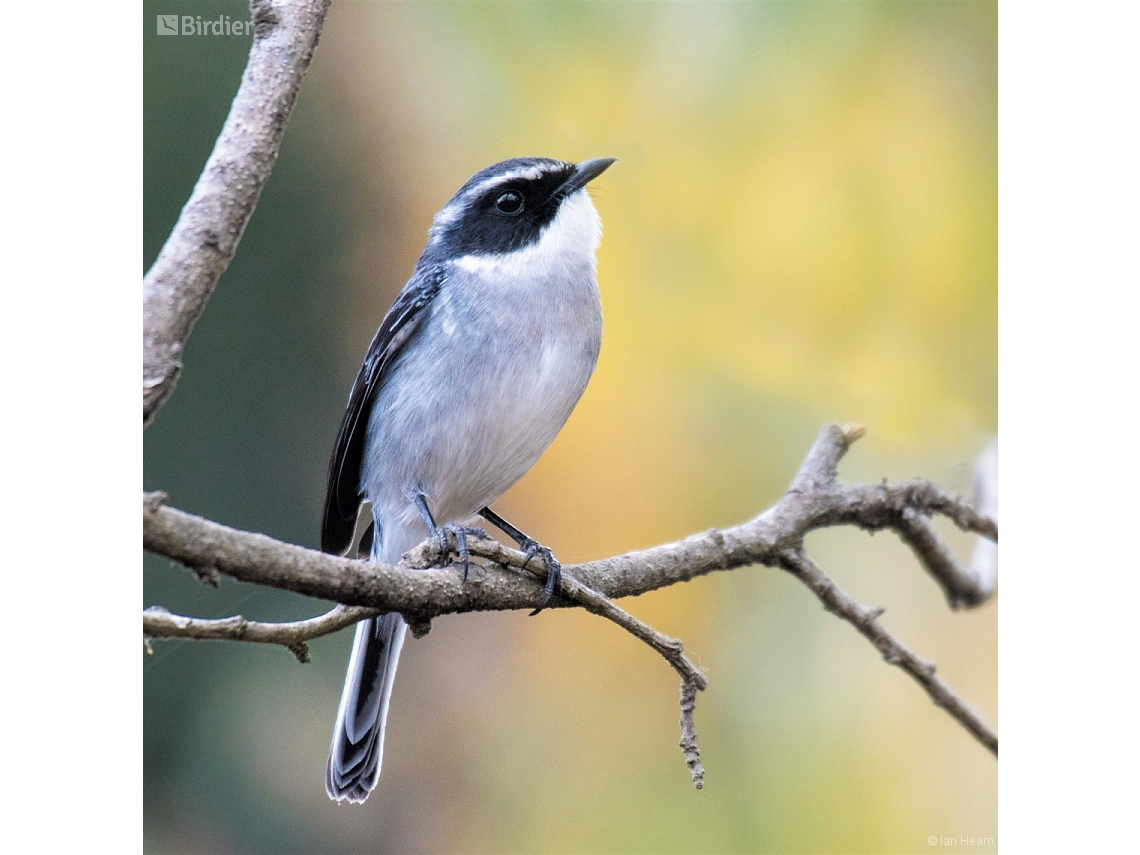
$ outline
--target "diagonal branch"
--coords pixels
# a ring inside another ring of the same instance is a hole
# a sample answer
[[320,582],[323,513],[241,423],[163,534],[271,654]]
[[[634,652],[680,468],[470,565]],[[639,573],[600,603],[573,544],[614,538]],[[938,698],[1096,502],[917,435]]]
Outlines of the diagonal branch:
[[945,545],[939,539],[928,518],[910,508],[905,508],[893,528],[904,542],[912,549],[923,565],[940,584],[951,608],[956,609],[963,605],[969,607],[976,606],[986,601],[993,593],[992,583],[987,586],[979,574],[963,568]]
[[826,609],[851,624],[880,651],[885,661],[902,669],[923,687],[937,706],[942,707],[983,745],[996,756],[998,752],[997,736],[988,725],[971,707],[961,700],[950,686],[935,675],[936,664],[920,659],[877,622],[877,618],[883,613],[883,609],[870,609],[859,604],[837,586],[801,549],[787,551],[783,558],[783,567],[810,588],[821,601]]
[[[697,692],[707,689],[707,677],[683,654],[684,646],[681,641],[662,634],[622,609],[602,595],[582,584],[572,577],[564,574],[562,578],[561,593],[584,607],[587,611],[610,620],[644,642],[662,656],[681,678],[681,747],[695,787],[703,789],[704,768],[701,762],[693,716]],[[533,561],[521,553],[503,556],[513,563],[521,559],[525,568],[532,571],[544,582],[549,571],[541,557],[537,555]]]
[[254,37],[242,82],[224,126],[203,171],[174,228],[144,280],[143,424],[148,424],[173,391],[182,367],[182,353],[186,340],[234,254],[276,160],[290,113],[315,50],[330,0],[250,0]]

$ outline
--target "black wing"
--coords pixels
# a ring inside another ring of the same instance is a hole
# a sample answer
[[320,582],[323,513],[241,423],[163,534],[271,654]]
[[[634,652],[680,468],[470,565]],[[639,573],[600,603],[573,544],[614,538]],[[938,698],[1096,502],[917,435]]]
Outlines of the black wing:
[[321,534],[321,549],[333,554],[343,554],[350,547],[361,500],[360,477],[368,419],[372,402],[385,381],[390,367],[403,347],[419,329],[443,281],[442,271],[430,270],[413,276],[390,307],[370,345],[361,368],[354,382],[330,462]]

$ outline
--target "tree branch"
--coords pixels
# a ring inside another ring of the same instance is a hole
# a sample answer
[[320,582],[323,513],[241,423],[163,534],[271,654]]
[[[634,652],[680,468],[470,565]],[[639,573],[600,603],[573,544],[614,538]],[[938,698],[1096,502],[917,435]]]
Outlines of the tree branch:
[[182,353],[186,340],[234,254],[276,160],[288,120],[304,76],[308,68],[331,0],[250,0],[254,37],[242,82],[224,126],[203,171],[174,228],[144,280],[144,329],[143,382],[144,425],[150,422],[172,392],[182,369]]
[[[580,605],[619,624],[659,652],[682,677],[682,746],[696,786],[704,779],[692,719],[696,693],[707,685],[704,675],[684,656],[681,643],[657,632],[611,603],[611,599],[637,595],[709,573],[758,563],[787,570],[811,588],[827,608],[854,625],[891,661],[904,669],[945,709],[985,746],[996,754],[997,740],[991,729],[934,674],[933,665],[918,658],[874,621],[880,613],[862,607],[840,590],[803,552],[803,536],[817,528],[849,524],[869,530],[893,529],[911,545],[919,561],[939,581],[952,604],[975,606],[989,598],[994,589],[957,565],[925,519],[935,513],[943,514],[963,529],[997,539],[997,523],[963,501],[921,478],[894,485],[841,485],[836,478],[837,463],[863,432],[862,427],[830,425],[824,426],[783,498],[748,523],[722,530],[713,529],[674,543],[564,568],[563,593],[550,607]],[[418,635],[426,632],[432,618],[442,614],[487,610],[531,609],[537,599],[546,565],[491,539],[470,539],[469,554],[489,561],[485,572],[464,584],[457,566],[437,567],[458,549],[452,534],[444,556],[438,538],[428,538],[393,567],[329,555],[227,527],[166,506],[163,493],[144,495],[144,547],[207,576],[220,573],[234,578],[384,612],[402,612]]]
[[950,551],[939,539],[928,518],[913,509],[905,508],[895,528],[900,537],[915,553],[923,565],[940,584],[951,608],[957,609],[962,606],[972,607],[986,601],[992,593],[992,588],[984,587],[978,575],[963,568],[954,558]]
[[[695,787],[703,789],[704,768],[701,762],[693,716],[695,709],[696,692],[705,690],[708,684],[706,676],[683,654],[684,647],[681,641],[662,634],[622,609],[605,597],[582,584],[564,573],[560,591],[592,613],[610,620],[644,642],[662,656],[681,678],[681,747]],[[536,557],[536,574],[545,582],[548,569],[540,557]],[[525,568],[531,570],[530,566],[523,555]],[[508,562],[513,560],[514,556],[504,555]]]
[[935,675],[936,664],[920,659],[877,622],[884,609],[870,609],[859,604],[843,591],[800,549],[787,551],[783,560],[783,567],[810,588],[821,601],[826,609],[851,624],[881,652],[885,661],[902,669],[918,682],[928,693],[936,705],[943,708],[981,743],[996,756],[998,751],[997,736],[972,708],[962,701],[948,685]]
[[146,639],[174,638],[242,641],[280,645],[286,647],[303,663],[310,661],[306,642],[343,629],[361,620],[376,616],[380,612],[364,607],[338,605],[325,614],[314,618],[288,623],[268,623],[248,620],[240,615],[222,619],[204,619],[175,615],[159,605],[143,610],[143,634]]
[[[167,506],[165,493],[144,494],[144,548],[203,573],[219,572],[241,581],[270,586],[347,604],[367,606],[423,619],[449,613],[532,608],[537,600],[536,581],[517,574],[488,574],[477,583],[464,585],[456,568],[431,566],[440,559],[438,542],[431,538],[413,550],[397,565],[376,564],[330,555],[225,526]],[[977,514],[960,500],[917,478],[899,485],[843,486],[833,481],[805,489],[804,472],[822,450],[838,459],[850,444],[841,427],[825,425],[791,488],[781,500],[749,522],[727,529],[711,529],[680,541],[565,568],[577,581],[610,599],[635,596],[713,572],[757,563],[781,568],[786,549],[798,547],[810,530],[850,523],[869,530],[900,527],[906,508],[923,514],[944,513],[967,529],[997,533],[996,523]],[[524,568],[524,554],[491,540],[470,539],[469,553],[505,567]],[[551,607],[569,606],[564,600]]]

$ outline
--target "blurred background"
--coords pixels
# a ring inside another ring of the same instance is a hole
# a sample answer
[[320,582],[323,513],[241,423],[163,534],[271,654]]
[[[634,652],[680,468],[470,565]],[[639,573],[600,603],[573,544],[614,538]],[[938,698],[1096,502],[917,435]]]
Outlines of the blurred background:
[[[496,507],[568,563],[602,557],[747,520],[780,496],[824,421],[863,422],[869,431],[840,467],[847,481],[923,476],[968,493],[973,458],[997,427],[997,13],[996,3],[337,3],[333,6],[275,169],[236,256],[189,342],[179,388],[145,435],[145,488],[166,490],[177,508],[316,548],[327,461],[350,386],[372,333],[422,250],[431,216],[474,171],[509,156],[620,157],[592,190],[605,230],[598,261],[606,328],[597,374],[555,445]],[[449,616],[405,647],[394,692],[380,786],[364,806],[334,805],[323,792],[324,765],[352,633],[314,641],[309,666],[278,647],[163,641],[145,655],[145,847],[153,852],[929,852],[928,835],[997,837],[997,762],[799,583],[775,570],[753,568],[703,578],[622,604],[685,646],[711,680],[695,713],[708,784],[695,792],[678,750],[678,678],[655,654],[610,624],[580,612]],[[248,37],[156,37],[156,13],[247,18],[243,2],[144,2],[145,270],[157,254],[208,155],[241,78]],[[974,612],[954,613],[897,539],[840,528],[810,537],[812,556],[859,602],[887,607],[884,623],[941,672],[989,721],[997,725],[996,600]],[[187,614],[285,620],[318,614],[329,604],[231,582],[207,589],[180,568],[146,557],[143,601]],[[968,557],[971,540],[943,527],[958,555]]]

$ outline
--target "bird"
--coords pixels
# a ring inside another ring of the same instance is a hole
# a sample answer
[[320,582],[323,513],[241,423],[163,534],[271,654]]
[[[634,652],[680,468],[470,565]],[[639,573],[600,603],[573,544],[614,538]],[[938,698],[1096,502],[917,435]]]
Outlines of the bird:
[[[611,157],[575,162],[523,156],[499,162],[474,174],[433,218],[426,246],[371,342],[354,383],[331,456],[321,530],[322,551],[345,555],[353,545],[362,504],[371,503],[371,520],[357,550],[374,562],[393,563],[431,535],[439,538],[443,560],[448,560],[448,532],[454,536],[465,579],[468,567],[467,537],[488,535],[468,524],[481,517],[508,535],[529,558],[541,554],[549,570],[535,615],[557,594],[562,571],[552,552],[496,514],[490,507],[531,468],[560,431],[585,390],[599,357],[602,335],[601,301],[596,272],[602,224],[586,185],[617,161]],[[330,747],[325,784],[330,799],[362,804],[378,783],[389,703],[407,624],[398,612],[358,622]]]

